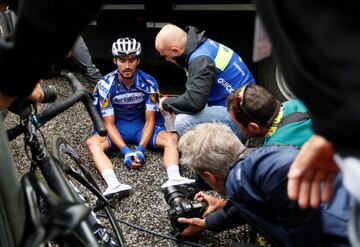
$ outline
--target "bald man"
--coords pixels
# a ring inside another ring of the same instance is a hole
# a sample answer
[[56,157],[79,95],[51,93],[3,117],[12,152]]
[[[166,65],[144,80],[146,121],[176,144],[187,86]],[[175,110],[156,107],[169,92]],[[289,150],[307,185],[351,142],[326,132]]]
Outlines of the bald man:
[[200,123],[209,122],[220,122],[229,126],[239,137],[243,139],[239,129],[232,121],[226,109],[226,97],[246,83],[252,84],[256,82],[249,70],[239,55],[229,48],[217,42],[206,37],[204,31],[200,32],[194,27],[189,27],[184,30],[174,25],[170,24],[163,27],[156,37],[155,44],[157,50],[165,60],[186,69],[188,77],[186,84],[186,91],[180,96],[168,98],[164,97],[160,99],[160,108],[167,111],[176,113],[175,122],[177,131],[180,136],[184,134],[186,130],[191,128]]

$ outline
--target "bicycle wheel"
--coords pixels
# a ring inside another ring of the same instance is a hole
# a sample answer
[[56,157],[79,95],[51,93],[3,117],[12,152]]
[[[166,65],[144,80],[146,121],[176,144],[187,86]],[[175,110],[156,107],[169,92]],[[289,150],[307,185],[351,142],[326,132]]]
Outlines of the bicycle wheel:
[[[107,236],[102,236],[104,231],[115,235],[117,240],[118,244],[111,243],[107,246],[126,246],[121,230],[109,205],[104,204],[100,209],[105,213],[108,222],[100,222],[96,216],[95,211],[97,201],[103,201],[104,198],[96,180],[88,170],[84,161],[72,146],[63,138],[59,136],[55,136],[52,140],[51,145],[51,152],[54,158],[58,160],[60,165],[67,175],[77,194],[84,200],[87,205],[93,209],[92,216],[89,223],[96,226],[96,228],[101,228],[100,232],[96,229],[94,229],[94,234],[103,241],[108,242],[110,241],[107,239],[102,239]],[[112,230],[108,231],[109,227]]]

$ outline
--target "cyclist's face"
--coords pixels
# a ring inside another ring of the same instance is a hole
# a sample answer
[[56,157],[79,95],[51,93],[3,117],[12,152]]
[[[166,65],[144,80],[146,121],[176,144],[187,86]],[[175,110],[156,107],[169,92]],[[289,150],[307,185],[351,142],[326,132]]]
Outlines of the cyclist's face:
[[136,71],[136,69],[140,61],[140,59],[135,56],[131,55],[127,55],[125,56],[120,56],[115,58],[115,61],[117,65],[120,76],[124,79],[131,79],[133,78]]

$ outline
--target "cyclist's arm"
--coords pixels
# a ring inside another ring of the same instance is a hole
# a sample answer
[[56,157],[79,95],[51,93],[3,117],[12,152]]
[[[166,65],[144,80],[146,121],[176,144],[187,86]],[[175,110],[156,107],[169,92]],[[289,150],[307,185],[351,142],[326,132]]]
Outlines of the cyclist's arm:
[[121,135],[117,128],[116,129],[115,120],[115,116],[113,115],[107,115],[109,116],[104,116],[103,119],[104,124],[110,138],[119,149],[120,151],[125,145],[126,147],[126,144],[121,136]]
[[145,147],[147,146],[153,133],[155,125],[155,119],[156,121],[155,115],[156,117],[156,113],[155,111],[147,110],[145,112],[145,117],[146,119],[142,134],[139,145],[143,145]]

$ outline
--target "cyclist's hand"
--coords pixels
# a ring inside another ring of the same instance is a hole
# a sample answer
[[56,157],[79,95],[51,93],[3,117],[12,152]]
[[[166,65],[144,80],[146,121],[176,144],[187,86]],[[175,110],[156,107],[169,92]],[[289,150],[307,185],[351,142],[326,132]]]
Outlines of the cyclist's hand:
[[200,192],[195,195],[194,200],[199,201],[205,201],[208,205],[208,207],[206,211],[204,212],[203,217],[207,217],[210,213],[214,212],[222,208],[226,205],[227,201],[222,199],[219,199],[215,197],[208,195],[203,192]]
[[199,234],[206,229],[205,219],[195,218],[179,218],[178,221],[179,223],[188,224],[188,226],[181,232],[181,236],[187,237],[191,237],[195,236]]
[[142,166],[145,162],[145,154],[144,156],[145,151],[145,147],[143,145],[139,144],[137,148],[136,147],[135,152],[136,156]]
[[124,157],[124,165],[128,168],[132,168],[133,163],[136,163],[135,159],[136,155],[134,152],[129,152],[131,153],[127,153]]
[[141,161],[135,156],[133,156],[133,161],[130,167],[129,168],[134,169],[138,169],[143,165],[139,162]]
[[132,163],[136,161],[135,160],[134,157],[136,156],[134,152],[127,146],[125,145],[126,146],[122,147],[121,152],[124,156],[124,164],[127,168],[131,168]]

